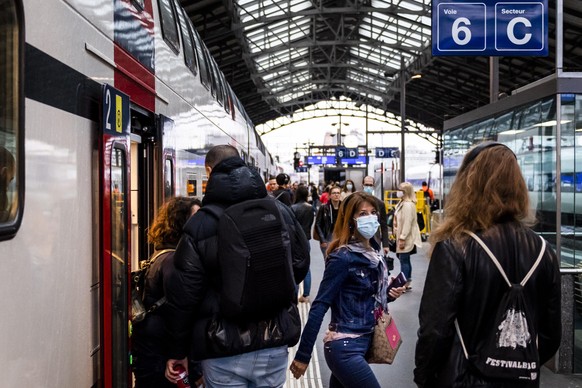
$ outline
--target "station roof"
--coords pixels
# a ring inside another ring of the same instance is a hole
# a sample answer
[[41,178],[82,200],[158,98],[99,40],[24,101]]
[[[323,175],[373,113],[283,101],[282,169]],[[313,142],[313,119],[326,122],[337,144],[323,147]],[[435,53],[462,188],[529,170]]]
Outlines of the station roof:
[[[445,120],[487,104],[490,100],[489,57],[479,56],[453,57],[433,57],[431,53],[431,0],[179,0],[255,125],[287,115],[320,101],[343,96],[399,116],[401,82],[406,82],[406,118],[435,129],[441,129]],[[509,95],[513,90],[531,83],[555,72],[555,41],[556,21],[555,1],[549,0],[549,57],[499,57],[499,93]],[[564,70],[582,71],[582,0],[564,0]],[[412,78],[416,73],[423,75],[420,79]]]

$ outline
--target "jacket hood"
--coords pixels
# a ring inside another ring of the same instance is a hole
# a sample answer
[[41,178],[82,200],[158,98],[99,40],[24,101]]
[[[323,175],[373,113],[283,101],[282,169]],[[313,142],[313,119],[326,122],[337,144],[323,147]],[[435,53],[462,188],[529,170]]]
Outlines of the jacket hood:
[[227,206],[246,200],[262,198],[268,195],[265,184],[257,171],[253,168],[248,167],[242,159],[238,157],[232,157],[222,161],[214,167],[209,178],[205,195],[203,201],[203,205],[210,204],[221,204]]

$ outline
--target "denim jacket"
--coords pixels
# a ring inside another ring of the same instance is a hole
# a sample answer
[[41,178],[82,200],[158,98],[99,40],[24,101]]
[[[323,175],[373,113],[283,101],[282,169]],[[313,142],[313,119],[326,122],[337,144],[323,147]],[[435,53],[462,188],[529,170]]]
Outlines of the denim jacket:
[[370,261],[360,253],[352,252],[345,247],[340,247],[329,255],[317,296],[310,309],[308,321],[301,336],[301,341],[295,359],[304,363],[308,363],[311,357],[312,350],[324,317],[327,311],[331,306],[331,313],[330,330],[343,333],[360,334],[372,333],[375,323],[374,314],[375,296],[378,286],[378,268],[371,267]]

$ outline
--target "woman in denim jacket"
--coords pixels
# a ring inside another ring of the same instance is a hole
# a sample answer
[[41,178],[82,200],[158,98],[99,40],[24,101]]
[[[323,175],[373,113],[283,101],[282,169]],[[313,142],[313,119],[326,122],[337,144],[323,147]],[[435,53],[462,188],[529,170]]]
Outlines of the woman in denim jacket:
[[305,372],[312,354],[314,344],[325,314],[330,307],[332,311],[330,325],[324,339],[326,362],[331,371],[330,388],[343,387],[365,388],[381,387],[364,357],[370,344],[375,323],[373,310],[381,305],[387,311],[387,301],[399,298],[405,287],[393,288],[387,296],[388,275],[377,245],[373,238],[379,226],[377,203],[371,195],[361,192],[356,192],[349,196],[340,207],[334,231],[334,238],[329,247],[324,274],[317,296],[312,305],[307,323],[302,334],[300,345],[290,369],[296,379],[301,377]]

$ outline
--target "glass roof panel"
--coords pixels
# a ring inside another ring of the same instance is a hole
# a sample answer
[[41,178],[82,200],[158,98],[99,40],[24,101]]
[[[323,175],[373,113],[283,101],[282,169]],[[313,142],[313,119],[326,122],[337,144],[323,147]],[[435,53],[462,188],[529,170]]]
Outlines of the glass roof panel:
[[253,75],[260,80],[266,90],[280,103],[294,101],[313,92],[335,93],[339,90],[348,93],[364,95],[381,103],[383,95],[394,79],[385,75],[387,70],[391,75],[400,70],[402,57],[407,65],[421,56],[430,41],[431,33],[430,0],[373,0],[361,3],[351,9],[351,2],[339,2],[327,0],[324,7],[311,0],[234,0],[250,60],[254,67]]

